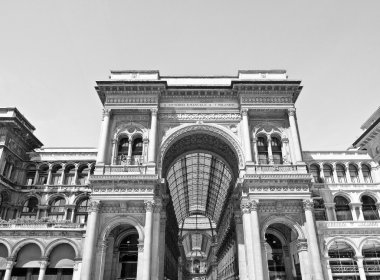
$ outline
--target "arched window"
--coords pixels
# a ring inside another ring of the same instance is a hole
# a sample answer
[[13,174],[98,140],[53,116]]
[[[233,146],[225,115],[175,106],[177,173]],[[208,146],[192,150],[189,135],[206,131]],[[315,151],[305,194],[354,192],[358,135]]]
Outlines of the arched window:
[[14,168],[14,165],[11,157],[7,157],[5,161],[5,163],[2,175],[7,178],[10,179]]
[[364,220],[377,220],[379,219],[379,215],[377,209],[375,200],[371,197],[366,195],[363,195],[361,199],[362,203],[362,210],[364,218]]
[[64,180],[63,184],[66,185],[72,185],[73,182],[75,177],[75,171],[76,173],[75,167],[74,165],[70,165],[66,167],[65,171]]
[[315,220],[319,221],[323,221],[327,220],[326,217],[324,201],[321,197],[320,199],[314,199],[314,210]]
[[358,170],[356,166],[352,164],[349,164],[349,172],[351,180],[354,183],[358,183],[359,181]]
[[352,215],[349,204],[349,202],[345,197],[341,196],[336,196],[334,199],[337,222],[338,221],[353,220]]
[[34,165],[29,165],[26,169],[26,185],[28,185],[29,186],[34,184],[34,180],[36,175],[37,169],[36,171],[36,166]]
[[52,180],[51,184],[54,185],[58,185],[60,184],[60,180],[62,176],[62,167],[59,165],[57,165],[53,167],[52,172]]
[[281,140],[280,140],[276,137],[272,137],[271,140],[271,144],[273,160],[274,164],[281,164],[283,163],[282,154],[282,148],[281,150],[282,145]]
[[380,242],[371,240],[366,242],[363,246],[362,253],[363,258],[364,257],[363,263],[364,267],[365,272],[366,270],[366,279],[371,280],[375,280],[380,279],[378,275],[370,275],[376,273],[378,274],[380,271]]
[[311,173],[313,177],[315,182],[317,183],[321,183],[322,181],[320,175],[320,170],[318,166],[314,164],[313,163],[310,167],[310,173]]
[[64,219],[65,209],[65,199],[61,197],[55,199],[51,202],[48,216],[50,219],[59,221]]
[[132,149],[132,156],[140,156],[142,155],[143,145],[143,141],[141,137],[136,138],[133,142]]
[[323,164],[323,168],[324,178],[326,183],[334,183],[333,174],[333,173],[332,169],[330,165],[325,164],[324,166]]
[[126,156],[128,155],[129,145],[129,139],[127,138],[122,138],[119,140],[118,151],[118,156],[122,156],[122,155]]
[[138,251],[138,234],[127,235],[120,244],[119,249],[119,260],[121,267],[120,274],[118,279],[136,279],[137,273]]
[[87,183],[88,174],[90,173],[90,168],[87,166],[81,166],[78,170],[78,182],[76,182],[80,185],[86,185]]
[[87,222],[88,213],[89,205],[89,199],[87,198],[80,200],[79,202],[76,206],[75,211],[75,222],[78,223],[83,224]]
[[[344,278],[344,275],[350,274],[354,276],[359,276],[358,272],[358,268],[355,259],[355,251],[351,246],[344,242],[340,241],[336,241],[329,247],[328,254],[330,258],[330,265],[331,271],[333,275],[333,279],[356,279],[355,277],[351,278]],[[341,275],[343,277],[337,277]]]
[[46,165],[44,165],[40,167],[38,171],[38,185],[42,185],[49,184],[48,179],[49,167]]
[[31,197],[26,201],[25,201],[22,209],[21,216],[22,217],[24,218],[35,219],[38,209],[38,199],[35,197]]
[[345,183],[347,182],[346,178],[345,167],[343,165],[339,164],[336,165],[336,171],[339,184],[340,183]]
[[363,164],[362,167],[362,172],[365,183],[372,183],[371,172],[371,170],[369,166],[365,164]]
[[265,137],[261,136],[257,138],[258,159],[260,165],[261,164],[268,164],[268,147],[267,140]]

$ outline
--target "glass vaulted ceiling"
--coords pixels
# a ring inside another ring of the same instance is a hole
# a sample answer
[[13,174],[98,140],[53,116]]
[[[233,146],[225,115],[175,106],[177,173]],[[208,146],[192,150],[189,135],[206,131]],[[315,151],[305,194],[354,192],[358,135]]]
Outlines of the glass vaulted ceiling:
[[200,152],[185,155],[177,160],[169,169],[167,176],[167,180],[169,187],[177,220],[179,225],[190,215],[195,214],[201,214],[207,216],[215,222],[219,221],[222,210],[232,178],[231,171],[223,161],[217,157],[210,154]]

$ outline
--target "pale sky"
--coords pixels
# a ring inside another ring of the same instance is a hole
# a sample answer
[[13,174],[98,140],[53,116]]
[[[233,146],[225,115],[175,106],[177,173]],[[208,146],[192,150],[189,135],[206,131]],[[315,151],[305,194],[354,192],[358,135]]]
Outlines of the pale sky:
[[0,107],[17,107],[36,128],[36,136],[48,147],[97,147],[101,117],[101,104],[94,89],[95,81],[108,79],[109,70],[146,69],[159,70],[161,75],[237,75],[237,70],[258,69],[286,69],[290,79],[301,79],[304,87],[296,105],[303,150],[345,150],[361,133],[360,126],[375,110],[380,104],[380,1],[325,0],[313,1],[299,0],[285,1],[220,1],[215,0],[167,1],[92,0],[58,1],[0,1]]

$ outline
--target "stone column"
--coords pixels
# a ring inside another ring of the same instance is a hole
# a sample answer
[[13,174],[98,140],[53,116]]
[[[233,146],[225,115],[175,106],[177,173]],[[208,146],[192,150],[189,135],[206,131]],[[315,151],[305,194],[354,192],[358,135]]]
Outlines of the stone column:
[[268,160],[269,164],[273,164],[274,163],[273,160],[272,144],[272,141],[270,135],[267,135],[267,139],[268,151]]
[[324,181],[325,183],[325,180],[323,168],[323,163],[320,162],[319,165],[320,173],[320,177],[323,183]]
[[258,209],[259,201],[257,200],[252,200],[250,206],[251,214],[250,212],[251,224],[251,232],[254,257],[255,279],[256,280],[263,280],[262,254],[261,247],[260,228],[258,214]]
[[349,163],[345,163],[345,171],[346,179],[347,183],[352,183],[349,171]]
[[91,164],[90,162],[88,165],[89,170],[88,168],[87,180],[86,178],[86,184],[89,184],[91,173],[91,169],[93,166],[92,162]]
[[258,154],[257,141],[255,137],[252,141],[252,145],[254,149],[254,156],[255,164],[259,164],[258,159]]
[[14,259],[12,258],[7,258],[6,267],[4,278],[3,280],[11,280],[11,275],[13,267],[15,264]]
[[266,241],[265,239],[261,241],[262,255],[262,264],[263,268],[264,280],[269,280],[269,271],[267,258]]
[[97,227],[99,212],[102,204],[98,201],[92,201],[89,208],[89,218],[88,216],[86,235],[84,244],[83,255],[82,269],[81,276],[81,280],[93,280],[92,273],[93,267],[94,261],[95,263],[94,257],[94,253],[96,249],[96,239]]
[[291,158],[289,148],[289,142],[288,138],[283,138],[282,141],[282,153],[283,161],[285,164],[289,164],[290,163],[294,161]]
[[327,272],[328,278],[328,280],[333,280],[333,278],[331,268],[329,258],[327,258],[325,259]]
[[98,267],[94,268],[96,269],[95,276],[96,274],[96,279],[101,280],[105,279],[104,278],[105,268],[106,258],[106,254],[108,246],[108,240],[102,240],[99,245],[97,249],[97,259],[100,260],[96,263],[98,263]]
[[79,164],[75,164],[75,172],[73,180],[71,184],[72,185],[77,185],[78,176],[78,172]]
[[38,184],[39,176],[39,169],[40,165],[37,165],[36,170],[35,176],[33,181],[32,185],[36,185]]
[[[137,280],[142,279],[143,275],[143,271],[144,267],[143,268],[144,262],[144,244],[143,240],[139,240],[139,242],[137,246],[138,248],[138,258],[137,269],[137,273],[136,278]],[[119,260],[116,257],[115,262]],[[112,279],[115,279],[116,275],[115,277],[110,278]],[[113,273],[114,275],[114,272]]]
[[247,162],[251,162],[252,160],[252,153],[250,143],[249,127],[248,118],[248,109],[244,108],[241,110],[242,120],[242,125],[243,137],[243,141],[245,153],[246,160]]
[[117,144],[118,143],[117,139],[113,139],[112,142],[112,165],[116,165],[117,163],[117,152],[118,154],[117,147],[118,149]]
[[59,180],[59,183],[58,184],[62,185],[64,184],[65,176],[65,172],[66,164],[64,163],[60,165],[62,166],[62,172],[61,176]]
[[45,260],[41,260],[40,263],[40,268],[39,273],[38,280],[44,280],[45,275],[48,264],[48,262],[45,258]]
[[152,247],[152,233],[153,219],[154,201],[146,201],[145,204],[146,215],[145,222],[145,226],[144,233],[145,231],[144,250],[144,262],[143,269],[144,267],[143,276],[142,280],[150,280],[151,276],[151,269]]
[[246,255],[244,241],[244,237],[242,220],[240,212],[235,212],[235,221],[236,233],[237,251],[238,259],[239,275],[239,279],[242,280],[246,280],[248,279],[247,274],[247,268]]
[[334,163],[336,162],[332,163],[333,169],[333,181],[336,183],[340,183],[337,176],[336,167],[336,163]]
[[256,280],[255,277],[254,257],[252,235],[251,223],[250,212],[250,204],[248,200],[249,199],[243,199],[241,202],[240,206],[241,210],[243,223],[244,237],[245,249],[246,255],[248,279],[251,280]]
[[53,168],[52,164],[49,164],[48,175],[46,185],[50,185],[51,184],[52,172],[52,166]]
[[132,159],[132,147],[133,143],[132,139],[129,139],[128,142],[128,148],[127,161],[127,165],[131,165]]
[[313,208],[313,201],[314,200],[310,199],[308,200],[304,200],[303,203],[306,221],[306,225],[307,233],[308,233],[310,254],[313,260],[312,265],[314,273],[314,278],[312,279],[319,280],[323,280],[323,276],[319,249],[316,231],[316,228],[314,222],[314,217],[312,212]]
[[157,128],[157,114],[158,110],[155,108],[153,109],[151,109],[151,128],[149,133],[149,137],[148,156],[148,162],[153,163],[156,161],[156,156]]
[[80,280],[81,269],[81,265],[82,265],[81,259],[75,259],[74,262],[75,260],[73,268],[73,275],[72,280]]
[[354,221],[358,221],[358,216],[356,211],[357,203],[349,203],[349,205],[351,212],[353,220]]
[[363,176],[361,163],[358,163],[358,169],[359,183],[365,183],[364,176]]
[[361,280],[366,280],[365,269],[364,271],[363,260],[363,256],[356,256],[356,260],[357,262],[358,268],[360,279]]
[[98,152],[97,157],[96,164],[103,164],[105,163],[106,151],[108,135],[109,126],[110,122],[110,110],[104,108],[103,113],[103,118],[101,132],[99,139]]
[[159,251],[159,273],[158,278],[159,280],[163,280],[164,278],[164,272],[165,252],[165,243],[166,225],[167,219],[165,210],[164,209],[161,213],[160,221],[160,235],[159,246],[160,244]]
[[288,246],[284,246],[282,247],[283,251],[284,263],[285,267],[286,279],[289,280],[293,280],[292,268],[292,264],[289,253],[289,248]]
[[300,265],[300,267],[302,279],[308,280],[311,279],[315,279],[317,278],[312,278],[311,268],[311,264],[310,259],[308,252],[308,247],[307,240],[305,239],[299,239],[296,244]]
[[159,260],[160,253],[159,255],[160,245],[160,225],[161,221],[160,218],[160,214],[162,207],[161,202],[156,201],[155,208],[154,206],[153,221],[153,228],[152,232],[156,233],[152,236],[152,264],[151,279],[154,280],[158,280],[159,272],[159,264],[160,258]]
[[335,204],[336,203],[325,203],[326,213],[328,221],[336,221]]
[[296,109],[294,108],[290,108],[292,109],[288,109],[289,122],[293,143],[295,158],[296,162],[301,162],[302,160],[302,155],[300,143],[298,136],[298,131],[295,118]]

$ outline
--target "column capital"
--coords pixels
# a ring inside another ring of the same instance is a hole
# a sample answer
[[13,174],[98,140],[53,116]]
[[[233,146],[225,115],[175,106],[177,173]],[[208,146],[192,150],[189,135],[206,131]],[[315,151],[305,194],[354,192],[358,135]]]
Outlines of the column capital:
[[144,252],[144,243],[143,242],[139,242],[138,246],[137,244],[138,252]]
[[90,209],[87,211],[92,212],[99,212],[101,208],[101,202],[99,201],[91,201],[88,209]]
[[242,220],[241,213],[240,211],[236,211],[234,212],[235,224],[242,224]]
[[247,116],[248,114],[248,108],[241,108],[241,115],[243,116]]
[[250,201],[250,209],[251,213],[253,211],[257,211],[259,206],[259,200],[254,200],[256,199]]
[[111,110],[109,109],[103,108],[103,112],[102,116],[104,120],[104,117],[109,117],[111,113]]
[[15,264],[16,263],[14,258],[10,257],[6,258],[7,260],[6,265],[6,269],[8,270],[12,269]]
[[326,209],[327,208],[335,208],[335,203],[333,202],[331,203],[324,203]]
[[251,208],[250,201],[247,199],[242,199],[240,203],[240,207],[242,215],[243,214],[249,214],[251,212]]
[[144,201],[145,211],[148,212],[153,212],[155,207],[155,202],[152,200],[148,200],[150,201]]
[[289,116],[295,116],[296,113],[296,109],[294,108],[289,108],[287,112]]
[[39,260],[40,268],[41,269],[46,269],[49,264],[48,259],[49,258],[41,258],[40,262]]
[[314,201],[311,199],[307,199],[303,200],[303,207],[305,211],[312,211],[314,207]]
[[306,251],[308,251],[308,244],[306,239],[298,239],[296,244],[297,252]]
[[158,110],[157,108],[152,108],[150,109],[152,116],[157,116]]

